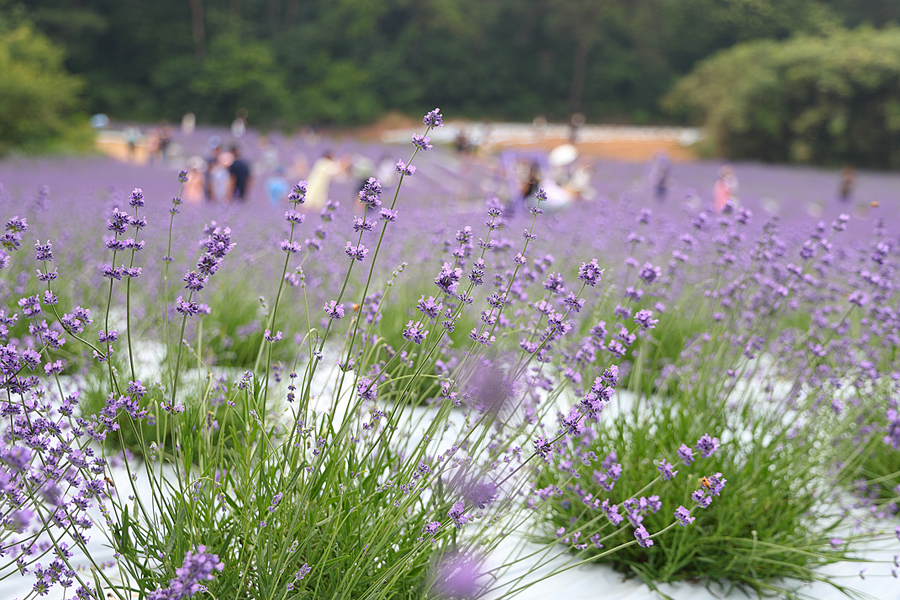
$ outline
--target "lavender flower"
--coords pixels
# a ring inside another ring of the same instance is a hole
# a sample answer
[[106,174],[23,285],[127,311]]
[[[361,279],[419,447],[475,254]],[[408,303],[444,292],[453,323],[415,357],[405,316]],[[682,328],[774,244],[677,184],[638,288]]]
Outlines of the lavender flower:
[[424,151],[434,147],[430,144],[430,138],[419,134],[415,134],[412,138],[412,142],[414,146]]
[[638,276],[648,284],[651,284],[660,277],[662,272],[660,267],[653,265],[647,261],[642,268]]
[[338,304],[336,301],[332,300],[322,308],[331,319],[336,320],[343,318],[345,314],[343,304]]
[[442,524],[438,521],[432,521],[423,526],[423,533],[428,535],[435,536],[439,531]]
[[677,452],[678,457],[682,461],[685,466],[690,466],[694,461],[692,449],[684,444],[682,444]]
[[369,178],[359,193],[359,200],[369,208],[374,209],[381,205],[380,199],[382,192],[382,185],[380,181],[374,178]]
[[671,464],[664,460],[659,463],[657,468],[664,480],[668,481],[673,479],[677,475],[678,471],[674,469],[674,465]]
[[357,391],[360,397],[366,400],[375,400],[377,397],[377,384],[370,379],[366,378],[361,378],[357,385]]
[[643,309],[634,314],[634,320],[635,323],[645,330],[655,328],[659,321],[658,319],[652,319],[653,312],[647,309]]
[[411,165],[407,165],[404,161],[398,160],[396,167],[397,172],[404,176],[411,176],[416,172],[416,167]]
[[548,460],[551,452],[551,442],[547,440],[543,437],[539,437],[533,441],[534,452],[544,460]]
[[440,274],[434,280],[435,284],[445,293],[452,296],[456,294],[457,287],[463,271],[459,268],[454,268],[450,263],[444,262]]
[[205,588],[200,582],[215,579],[214,571],[223,571],[224,565],[215,554],[208,554],[204,545],[198,545],[196,553],[190,551],[185,555],[183,566],[176,570],[176,578],[170,580],[168,588],[160,589],[150,593],[147,600],[182,600],[193,596]]
[[649,548],[650,546],[654,545],[654,543],[646,529],[643,525],[640,525],[635,528],[634,535],[638,542],[638,545],[645,548]]
[[680,506],[675,510],[674,515],[682,527],[686,527],[697,519],[691,516],[690,511],[683,506]]
[[418,345],[422,343],[429,332],[423,328],[423,324],[420,322],[414,322],[410,320],[404,329],[402,334],[404,338]]
[[366,257],[368,253],[368,249],[361,244],[358,246],[354,246],[348,241],[346,245],[345,252],[349,257],[358,261],[362,261]]
[[427,126],[431,128],[442,127],[443,123],[442,120],[442,116],[438,107],[427,113],[423,119],[423,123]]
[[452,520],[458,529],[460,529],[470,520],[470,516],[465,514],[464,503],[463,499],[455,502],[448,513],[448,517]]
[[712,437],[705,433],[698,441],[695,447],[700,453],[702,457],[707,458],[713,455],[719,447],[719,442],[717,438]]
[[288,195],[288,199],[291,203],[296,205],[305,203],[305,201],[307,190],[307,183],[304,179],[293,186],[291,193]]
[[599,283],[604,270],[599,268],[596,257],[589,263],[582,263],[582,266],[579,268],[578,279],[593,287]]

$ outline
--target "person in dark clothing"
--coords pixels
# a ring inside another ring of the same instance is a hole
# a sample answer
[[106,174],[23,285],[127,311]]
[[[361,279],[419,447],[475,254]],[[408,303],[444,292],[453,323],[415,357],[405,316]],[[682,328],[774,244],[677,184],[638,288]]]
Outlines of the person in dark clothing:
[[839,191],[839,197],[842,202],[849,202],[853,191],[855,180],[855,171],[853,167],[848,165],[841,170],[841,183]]
[[235,145],[230,149],[235,158],[232,163],[228,168],[231,178],[231,198],[243,202],[248,199],[248,191],[250,187],[251,177],[249,165],[240,157],[239,150]]

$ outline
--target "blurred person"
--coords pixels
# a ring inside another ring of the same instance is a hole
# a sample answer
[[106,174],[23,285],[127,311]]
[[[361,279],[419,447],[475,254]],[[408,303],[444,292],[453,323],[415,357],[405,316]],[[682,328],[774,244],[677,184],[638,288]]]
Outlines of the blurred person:
[[558,184],[564,186],[568,184],[573,174],[574,165],[579,156],[578,150],[574,145],[568,144],[563,144],[554,148],[548,155],[548,162],[551,168],[551,175],[553,180]]
[[839,197],[842,202],[850,202],[855,182],[855,170],[852,166],[848,165],[841,169],[841,183],[839,191]]
[[569,123],[569,136],[571,145],[577,143],[578,132],[585,123],[585,116],[579,112],[575,112],[570,116]]
[[652,164],[649,177],[651,186],[653,187],[655,197],[658,202],[662,202],[665,200],[669,186],[669,178],[671,163],[668,157],[663,153],[658,153]]
[[196,116],[191,112],[187,112],[182,118],[181,122],[181,126],[182,132],[186,135],[190,135],[194,132],[196,125]]
[[737,199],[737,194],[739,186],[738,180],[733,168],[729,165],[725,165],[720,168],[718,177],[713,187],[713,196],[714,208],[718,213],[722,213],[728,207],[732,208]]
[[140,129],[134,124],[132,124],[124,130],[124,134],[125,140],[128,147],[130,158],[132,162],[136,162],[136,147],[142,136]]
[[252,183],[251,171],[248,163],[242,159],[238,145],[231,145],[231,152],[233,159],[231,163],[228,167],[228,172],[230,176],[229,199],[241,202],[246,202],[249,198],[249,193]]
[[161,160],[165,166],[168,162],[169,151],[172,141],[171,129],[168,124],[165,124],[160,131],[158,145],[158,149]]
[[219,152],[217,158],[209,165],[210,193],[209,200],[214,203],[221,201],[229,201],[231,197],[230,192],[230,178],[229,168],[234,158],[230,152]]
[[188,179],[184,187],[183,195],[185,202],[193,204],[202,202],[206,194],[206,178],[207,162],[200,156],[193,156],[188,161]]
[[464,128],[460,128],[460,129],[455,139],[454,145],[458,155],[468,154],[470,149],[470,144]]
[[218,136],[211,136],[207,143],[211,153],[205,159],[206,164],[205,175],[206,183],[205,190],[206,199],[211,202],[215,201],[215,197],[213,185],[213,178],[214,168],[219,162],[219,157],[221,152],[220,145],[220,140]]
[[518,158],[513,166],[513,170],[514,186],[509,189],[510,201],[506,209],[509,214],[514,214],[520,210],[524,210],[529,206],[529,202],[534,206],[534,200],[528,200],[539,188],[541,179],[539,163],[535,160],[529,161],[522,158]]
[[280,165],[278,148],[268,136],[260,136],[258,143],[261,157],[259,163],[260,167],[259,172],[263,172],[267,173],[273,171]]
[[317,210],[323,208],[329,198],[331,182],[334,177],[343,171],[343,166],[335,160],[331,151],[326,151],[324,155],[317,160],[312,166],[308,180],[306,200],[306,205],[311,209]]
[[382,188],[385,189],[393,186],[396,182],[397,177],[396,164],[392,159],[390,155],[384,154],[379,160],[375,170],[375,176],[382,184]]
[[525,168],[521,170],[521,164],[525,162],[521,161],[517,168],[517,172],[525,176],[521,177],[520,187],[522,198],[527,198],[534,194],[540,186],[541,177],[540,176],[540,167],[537,161],[533,161],[529,164],[525,163]]
[[546,117],[542,115],[536,115],[532,122],[532,133],[534,137],[533,143],[540,145],[543,141],[548,123]]
[[268,177],[265,182],[265,188],[267,197],[270,203],[273,207],[277,207],[287,196],[290,190],[290,186],[285,176],[285,170],[283,166],[279,165],[274,170],[273,174]]
[[247,123],[246,119],[248,115],[248,111],[241,107],[236,113],[236,117],[231,125],[231,132],[232,136],[238,139],[242,138],[246,133],[247,127]]
[[158,158],[160,149],[161,132],[158,127],[154,127],[149,130],[147,142],[149,160],[151,164]]
[[590,164],[581,159],[576,164],[571,176],[565,188],[574,194],[576,199],[590,201],[596,197],[596,191],[591,184],[593,176],[593,170]]

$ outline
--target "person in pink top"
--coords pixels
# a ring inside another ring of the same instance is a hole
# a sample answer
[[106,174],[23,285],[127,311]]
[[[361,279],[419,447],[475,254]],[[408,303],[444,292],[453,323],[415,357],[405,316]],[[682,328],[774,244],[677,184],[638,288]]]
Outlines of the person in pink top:
[[733,169],[730,165],[724,165],[719,171],[719,176],[714,185],[713,190],[713,199],[716,212],[722,213],[728,205],[733,205],[738,191],[738,181]]

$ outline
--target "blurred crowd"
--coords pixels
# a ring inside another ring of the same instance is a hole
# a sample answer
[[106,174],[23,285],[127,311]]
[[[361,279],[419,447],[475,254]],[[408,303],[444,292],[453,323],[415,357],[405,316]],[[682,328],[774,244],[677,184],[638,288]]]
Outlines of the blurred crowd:
[[[393,187],[398,177],[395,158],[389,149],[339,143],[340,151],[328,146],[332,141],[322,131],[306,126],[294,136],[262,135],[248,128],[246,111],[238,111],[229,130],[198,130],[193,113],[186,114],[178,128],[163,122],[144,131],[134,123],[115,133],[127,149],[126,160],[143,164],[159,164],[174,169],[186,169],[189,177],[182,191],[185,202],[214,204],[260,202],[278,206],[285,199],[293,183],[302,179],[308,182],[306,208],[321,209],[331,197],[333,181],[341,184],[343,195],[356,194],[371,176],[381,181],[384,188]],[[455,186],[467,179],[476,186],[464,193],[475,202],[494,195],[505,205],[508,214],[523,212],[536,205],[541,191],[541,208],[552,212],[599,198],[595,158],[584,153],[578,137],[584,119],[575,114],[569,124],[569,141],[547,149],[543,132],[548,124],[537,117],[532,125],[536,142],[526,148],[493,147],[488,145],[491,123],[460,127],[454,139],[448,140],[440,163]],[[658,151],[647,163],[642,181],[636,183],[635,193],[663,204],[676,186],[677,163],[665,151]],[[716,212],[726,212],[738,208],[740,186],[735,166],[722,164],[707,194],[694,194],[684,199],[689,205],[707,203]],[[840,171],[836,199],[847,204],[852,201],[856,182],[856,171],[850,165]],[[109,129],[109,120],[97,115],[97,129]],[[779,205],[765,206],[772,214],[779,212]],[[822,209],[822,202],[809,211]]]

